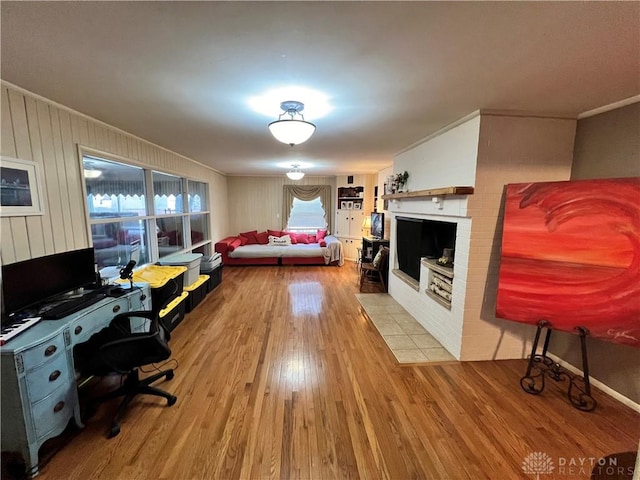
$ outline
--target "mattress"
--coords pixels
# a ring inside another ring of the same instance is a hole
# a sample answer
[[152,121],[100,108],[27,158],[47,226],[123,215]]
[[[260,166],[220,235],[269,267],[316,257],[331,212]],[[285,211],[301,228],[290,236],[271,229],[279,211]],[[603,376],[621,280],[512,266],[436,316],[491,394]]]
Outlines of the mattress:
[[239,247],[228,253],[228,257],[237,259],[256,258],[292,257],[325,257],[326,247],[321,247],[317,244],[296,244],[285,246],[257,245],[247,245]]

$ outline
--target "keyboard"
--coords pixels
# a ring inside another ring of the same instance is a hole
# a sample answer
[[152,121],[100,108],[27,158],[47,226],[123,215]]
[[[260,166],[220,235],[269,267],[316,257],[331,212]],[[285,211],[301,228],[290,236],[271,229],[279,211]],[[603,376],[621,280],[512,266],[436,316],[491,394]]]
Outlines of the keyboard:
[[106,293],[92,293],[85,295],[59,300],[44,304],[37,310],[37,314],[45,319],[60,319],[79,311],[92,305],[107,297]]
[[4,345],[11,339],[15,337],[40,321],[43,317],[32,317],[28,318],[25,318],[13,321],[12,323],[2,326],[0,330],[0,346]]

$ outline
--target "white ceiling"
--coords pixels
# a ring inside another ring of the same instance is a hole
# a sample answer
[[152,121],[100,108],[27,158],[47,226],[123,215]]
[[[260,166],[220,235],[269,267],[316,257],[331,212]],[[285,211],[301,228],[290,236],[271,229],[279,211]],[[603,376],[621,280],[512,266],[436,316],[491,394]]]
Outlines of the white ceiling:
[[[1,75],[3,79],[229,174],[280,174],[285,168],[276,164],[307,163],[305,171],[313,176],[375,172],[392,164],[393,154],[477,109],[517,110],[537,113],[574,115],[640,94],[640,2],[170,2],[13,2],[1,1]],[[317,131],[307,143],[291,148],[272,139],[266,125],[277,118],[279,98],[270,117],[253,112],[248,106],[248,99],[271,89],[293,85],[317,90],[327,95],[333,109],[325,118],[306,117],[317,125]]]

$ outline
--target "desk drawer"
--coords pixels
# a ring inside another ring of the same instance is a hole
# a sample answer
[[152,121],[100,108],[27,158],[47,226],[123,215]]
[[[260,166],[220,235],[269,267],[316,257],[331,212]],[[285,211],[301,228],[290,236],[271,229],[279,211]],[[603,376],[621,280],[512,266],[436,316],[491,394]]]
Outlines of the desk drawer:
[[41,344],[27,351],[23,355],[24,368],[26,372],[46,362],[50,362],[53,357],[63,354],[65,350],[64,337],[62,333]]
[[36,437],[39,439],[49,434],[57,435],[63,431],[73,414],[75,382],[67,382],[62,385],[50,395],[32,406],[32,412],[34,420]]
[[109,325],[115,315],[128,311],[128,298],[119,298],[98,309],[92,311],[70,323],[70,327],[71,344],[75,346],[88,340],[91,336]]
[[30,403],[35,403],[48,395],[60,386],[70,380],[68,362],[66,355],[57,355],[54,360],[31,371],[26,377],[27,387]]

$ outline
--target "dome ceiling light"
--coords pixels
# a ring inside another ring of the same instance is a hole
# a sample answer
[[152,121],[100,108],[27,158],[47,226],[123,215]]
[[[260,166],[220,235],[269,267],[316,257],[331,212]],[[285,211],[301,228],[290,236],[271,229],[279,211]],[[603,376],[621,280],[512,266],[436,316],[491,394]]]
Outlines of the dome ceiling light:
[[287,177],[292,180],[296,180],[294,181],[300,180],[304,177],[305,173],[300,170],[298,164],[293,164],[291,170],[286,173]]
[[[268,127],[273,136],[279,141],[293,146],[307,141],[315,131],[316,127],[313,123],[305,121],[304,117],[301,113],[304,108],[304,104],[297,101],[286,101],[279,104],[284,113],[280,114],[278,120],[270,123]],[[292,118],[286,119],[281,118],[287,114]]]

